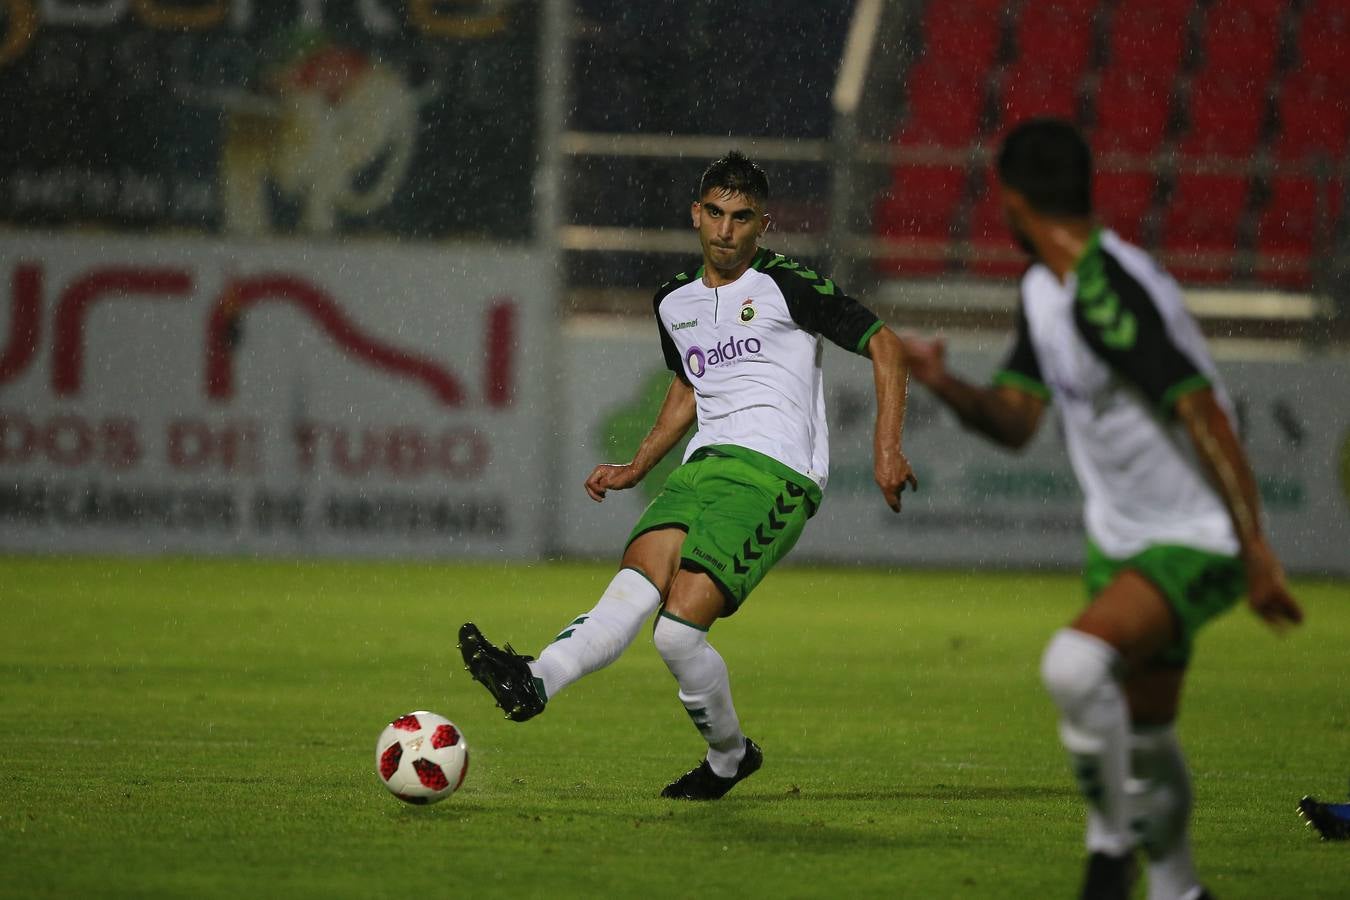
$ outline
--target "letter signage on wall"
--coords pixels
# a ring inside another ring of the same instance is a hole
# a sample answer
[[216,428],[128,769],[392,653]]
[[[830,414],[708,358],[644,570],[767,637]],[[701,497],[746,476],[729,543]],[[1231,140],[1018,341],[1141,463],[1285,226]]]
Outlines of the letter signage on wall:
[[542,481],[545,463],[537,410],[547,404],[540,349],[551,337],[545,277],[528,252],[477,247],[367,248],[164,240],[34,238],[0,242],[0,396],[0,547],[9,550],[172,551],[451,556],[536,555],[545,542],[536,497],[517,490],[521,480]]

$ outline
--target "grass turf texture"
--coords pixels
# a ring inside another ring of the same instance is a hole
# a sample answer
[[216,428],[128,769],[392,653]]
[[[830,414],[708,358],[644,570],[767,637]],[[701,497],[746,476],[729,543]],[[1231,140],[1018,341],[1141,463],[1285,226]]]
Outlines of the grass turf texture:
[[[1076,577],[787,568],[774,572],[741,613],[712,632],[730,667],[743,726],[765,748],[765,768],[716,804],[671,803],[655,796],[666,781],[698,762],[703,748],[646,633],[615,666],[572,687],[531,723],[508,723],[459,665],[454,628],[470,617],[490,636],[534,653],[600,592],[610,567],[67,560],[0,558],[0,896],[779,896],[1070,897],[1081,868],[1081,812],[1035,670],[1044,641],[1081,603]],[[1277,640],[1241,610],[1202,635],[1180,726],[1196,776],[1196,859],[1208,884],[1221,898],[1345,897],[1350,846],[1319,843],[1294,814],[1300,794],[1342,800],[1350,767],[1346,649],[1350,644],[1350,606],[1345,583],[1300,583],[1297,591],[1311,618],[1303,630]],[[461,792],[436,807],[410,808],[383,791],[373,770],[374,741],[387,720],[418,707],[444,713],[463,727],[473,753]]]

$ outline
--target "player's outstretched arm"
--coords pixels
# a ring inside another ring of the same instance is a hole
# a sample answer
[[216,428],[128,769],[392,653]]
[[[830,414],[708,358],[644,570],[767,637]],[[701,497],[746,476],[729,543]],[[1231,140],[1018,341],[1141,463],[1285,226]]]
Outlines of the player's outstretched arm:
[[1281,564],[1261,530],[1260,502],[1255,477],[1227,414],[1219,404],[1210,387],[1185,394],[1178,399],[1176,409],[1190,436],[1202,465],[1227,507],[1238,537],[1248,582],[1249,604],[1255,613],[1276,629],[1303,621],[1302,610],[1289,591]]
[[901,447],[903,426],[907,399],[908,372],[900,339],[888,328],[882,327],[868,341],[867,352],[872,361],[877,399],[877,415],[874,436],[874,478],[888,506],[895,512],[901,511],[901,494],[906,486],[918,490],[918,481]]
[[626,464],[601,464],[595,468],[585,482],[585,488],[589,496],[597,502],[602,502],[608,490],[621,490],[633,487],[676,445],[693,423],[696,416],[695,399],[692,387],[679,376],[675,376],[651,429],[639,446],[632,461]]
[[970,384],[949,372],[945,363],[945,342],[940,338],[926,339],[907,333],[901,339],[909,370],[918,381],[955,412],[965,426],[1006,447],[1018,450],[1028,443],[1038,429],[1045,402],[1038,396],[1007,386],[982,387]]

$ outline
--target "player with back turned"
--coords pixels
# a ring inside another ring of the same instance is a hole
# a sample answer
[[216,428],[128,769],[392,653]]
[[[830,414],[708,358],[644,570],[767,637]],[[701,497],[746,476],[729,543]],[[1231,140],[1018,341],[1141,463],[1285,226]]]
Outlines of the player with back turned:
[[1128,898],[1137,846],[1146,853],[1149,900],[1194,900],[1207,895],[1193,867],[1187,834],[1191,797],[1188,772],[1173,727],[1192,643],[1201,626],[1230,608],[1245,591],[1252,611],[1275,628],[1302,620],[1302,611],[1288,592],[1282,568],[1263,533],[1256,481],[1234,430],[1231,408],[1198,328],[1184,307],[1178,286],[1151,258],[1091,218],[1091,152],[1070,124],[1042,118],[1015,127],[1003,144],[996,162],[1002,203],[1011,230],[1034,261],[1022,278],[1015,344],[1005,365],[988,388],[969,384],[946,370],[942,341],[905,338],[910,371],[972,429],[1001,444],[1018,449],[1031,439],[1049,402],[1057,405],[1072,465],[1085,497],[1088,607],[1050,640],[1042,659],[1042,680],[1061,714],[1059,731],[1088,804],[1087,845],[1090,853],[1082,897]]
[[659,609],[652,641],[678,683],[678,696],[708,747],[698,766],[665,787],[662,797],[696,800],[717,799],[761,766],[763,752],[743,734],[732,699],[727,665],[707,640],[716,619],[734,614],[775,563],[791,550],[822,500],[828,474],[828,445],[821,366],[822,337],[872,360],[877,399],[873,474],[886,503],[898,513],[903,489],[918,484],[900,447],[907,379],[899,338],[874,315],[824,277],[795,261],[758,245],[768,223],[769,181],[757,165],[735,151],[706,168],[690,211],[702,248],[703,263],[692,275],[680,274],[656,291],[654,306],[664,359],[674,376],[653,426],[627,464],[596,466],[584,485],[593,500],[638,484],[696,423],[684,460],[634,525],[617,573],[594,607],[567,625],[536,659],[492,646],[471,622],[460,628],[460,648],[467,668],[514,721],[540,714],[570,683],[615,661]]

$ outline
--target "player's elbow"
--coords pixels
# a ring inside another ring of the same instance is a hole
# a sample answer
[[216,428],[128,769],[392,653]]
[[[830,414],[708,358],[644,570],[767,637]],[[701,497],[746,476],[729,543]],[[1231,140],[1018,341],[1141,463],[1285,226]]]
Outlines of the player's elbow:
[[988,434],[1003,447],[1016,452],[1028,446],[1038,430],[1041,416],[1042,403],[1021,393],[1005,389],[996,389],[984,395],[982,406]]

